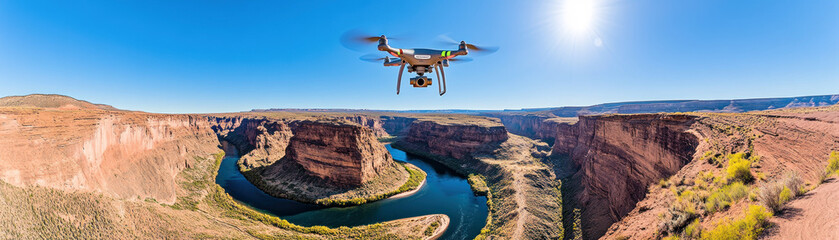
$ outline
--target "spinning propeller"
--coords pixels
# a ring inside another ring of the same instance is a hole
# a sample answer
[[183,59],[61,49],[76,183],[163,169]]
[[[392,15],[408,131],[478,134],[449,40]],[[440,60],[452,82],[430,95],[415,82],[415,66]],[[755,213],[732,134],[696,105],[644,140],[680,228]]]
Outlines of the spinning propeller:
[[374,54],[370,53],[372,54],[367,54],[360,57],[359,59],[363,61],[372,62],[380,62],[383,60],[387,60],[391,59],[387,56],[382,57],[381,58],[379,54]]
[[496,47],[482,46],[478,46],[473,44],[462,42],[458,42],[449,37],[445,35],[442,35],[438,36],[438,43],[447,46],[458,46],[462,43],[465,43],[467,49],[469,50],[478,52],[484,54],[490,54],[495,52],[500,48]]

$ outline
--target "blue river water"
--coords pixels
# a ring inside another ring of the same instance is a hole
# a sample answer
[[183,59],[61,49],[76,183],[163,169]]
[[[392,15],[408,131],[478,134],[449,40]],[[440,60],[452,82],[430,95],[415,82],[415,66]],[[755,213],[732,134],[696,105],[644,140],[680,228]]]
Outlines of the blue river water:
[[419,167],[428,174],[425,184],[414,194],[403,198],[382,200],[357,206],[340,208],[336,207],[328,208],[270,196],[257,188],[243,177],[236,164],[238,157],[225,157],[222,162],[215,182],[221,186],[236,200],[263,212],[275,215],[298,225],[307,226],[321,225],[330,227],[363,225],[404,218],[432,214],[446,214],[451,220],[449,227],[440,239],[473,239],[484,225],[488,212],[486,204],[486,197],[473,195],[466,179],[444,166],[418,156],[411,155],[386,145],[395,160],[410,163]]

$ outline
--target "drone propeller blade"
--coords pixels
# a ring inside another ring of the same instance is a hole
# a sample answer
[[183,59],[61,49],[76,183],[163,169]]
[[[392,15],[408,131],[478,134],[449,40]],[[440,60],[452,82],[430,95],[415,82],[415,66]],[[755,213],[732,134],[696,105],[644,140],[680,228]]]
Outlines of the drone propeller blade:
[[380,55],[376,54],[368,54],[361,56],[359,59],[363,61],[372,62],[380,62],[383,60],[387,59],[387,57],[381,57]]
[[461,58],[456,58],[448,59],[448,61],[455,62],[470,62],[474,60],[472,58],[464,57],[459,57]]
[[469,50],[472,50],[480,52],[487,54],[496,52],[499,48],[497,47],[481,47],[471,44],[467,43],[466,45]]
[[[477,45],[466,43],[466,47],[470,50],[484,54],[488,54],[496,52],[499,48],[497,47],[477,46]],[[458,46],[460,43],[454,40],[446,35],[440,35],[436,38],[438,38],[438,43],[443,45],[450,46]]]
[[[370,50],[366,48],[371,44],[375,44],[381,39],[381,35],[373,35],[356,29],[345,32],[340,38],[340,41],[343,46],[349,49],[357,51]],[[387,37],[388,40],[399,39],[403,39],[400,37]]]

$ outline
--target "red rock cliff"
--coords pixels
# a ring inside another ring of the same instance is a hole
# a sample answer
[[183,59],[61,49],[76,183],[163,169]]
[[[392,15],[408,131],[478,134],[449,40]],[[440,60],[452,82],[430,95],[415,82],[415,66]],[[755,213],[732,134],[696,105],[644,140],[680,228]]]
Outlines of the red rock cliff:
[[288,120],[271,120],[264,118],[227,117],[213,119],[214,125],[214,129],[221,139],[230,143],[236,147],[241,157],[240,162],[243,167],[247,169],[258,167],[267,166],[280,159],[286,155],[286,149],[293,134],[291,129],[296,122]]
[[555,126],[556,127],[555,121],[546,121],[554,116],[531,114],[487,114],[486,116],[498,118],[509,132],[514,134],[536,139],[542,139],[548,142],[552,142],[556,134]]
[[440,156],[451,157],[457,159],[465,159],[472,158],[474,154],[478,153],[484,148],[491,147],[508,139],[508,134],[504,126],[495,121],[489,121],[495,124],[487,125],[468,125],[439,123],[434,121],[426,120],[417,120],[412,123],[403,141],[405,141],[421,148],[432,154]]
[[94,191],[121,198],[138,199],[153,198],[160,202],[174,203],[176,194],[176,175],[195,161],[193,157],[205,157],[218,151],[218,140],[205,116],[155,114],[115,111],[87,110],[61,110],[0,108],[0,179],[16,186],[35,185],[66,190]]
[[359,125],[324,121],[301,121],[294,130],[294,135],[290,140],[287,152],[288,156],[313,175],[333,182],[340,185],[348,185],[357,186],[378,176],[379,172],[384,172],[386,168],[393,167],[393,162],[389,153],[383,145],[377,141],[375,134],[368,128]]
[[583,216],[586,236],[602,236],[610,225],[620,219],[632,210],[637,202],[644,199],[647,186],[676,173],[692,159],[698,145],[698,137],[689,130],[696,117],[684,115],[667,115],[646,114],[640,115],[583,116],[575,125],[571,135],[558,135],[553,154],[565,153],[570,154],[573,162],[579,169],[575,176],[581,179],[582,191],[577,197],[584,209]]

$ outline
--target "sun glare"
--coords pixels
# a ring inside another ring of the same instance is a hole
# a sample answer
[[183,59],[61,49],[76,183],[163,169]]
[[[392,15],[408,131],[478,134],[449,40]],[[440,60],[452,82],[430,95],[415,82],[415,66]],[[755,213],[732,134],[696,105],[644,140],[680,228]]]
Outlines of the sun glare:
[[593,25],[596,17],[595,4],[594,0],[564,0],[561,6],[560,13],[562,17],[562,26],[567,33],[579,36],[587,35],[593,31]]

